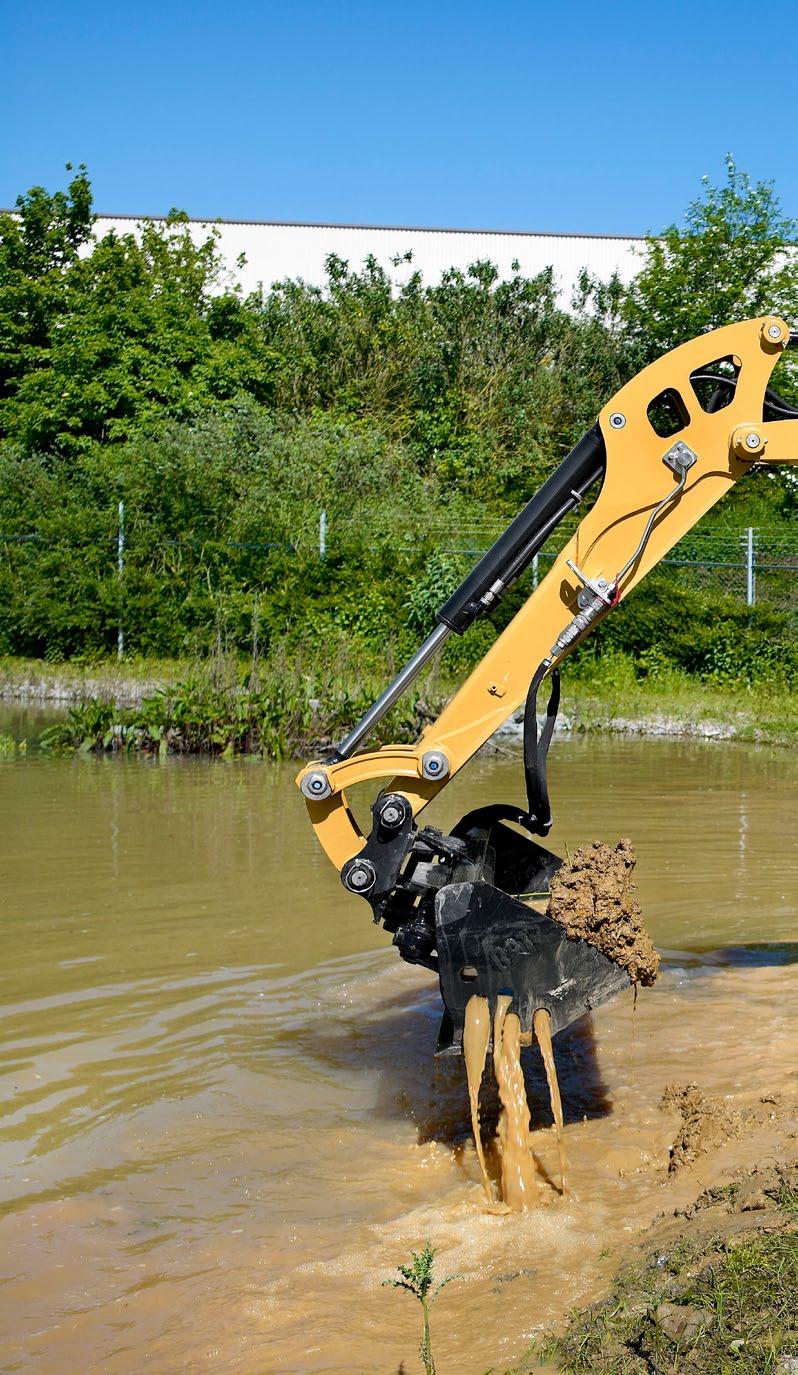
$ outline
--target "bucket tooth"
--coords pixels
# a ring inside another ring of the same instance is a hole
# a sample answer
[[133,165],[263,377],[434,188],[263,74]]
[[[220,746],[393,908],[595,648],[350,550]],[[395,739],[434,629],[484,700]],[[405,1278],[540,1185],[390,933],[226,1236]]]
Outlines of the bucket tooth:
[[445,1008],[436,1054],[461,1052],[465,1006],[474,993],[486,997],[493,1006],[499,991],[511,991],[523,1032],[531,1031],[534,1011],[545,1007],[551,1017],[553,1035],[630,986],[628,973],[592,945],[580,939],[569,939],[561,926],[504,891],[484,882],[461,882],[444,886],[435,898],[436,943],[441,992]]

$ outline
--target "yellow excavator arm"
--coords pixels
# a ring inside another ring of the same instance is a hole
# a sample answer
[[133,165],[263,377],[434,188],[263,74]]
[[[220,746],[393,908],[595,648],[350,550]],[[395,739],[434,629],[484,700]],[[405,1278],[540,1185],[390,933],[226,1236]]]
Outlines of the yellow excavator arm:
[[[534,709],[537,687],[550,676],[558,693],[558,664],[752,466],[798,461],[798,413],[768,388],[771,374],[784,349],[798,342],[782,319],[766,317],[734,324],[700,336],[661,357],[628,382],[605,406],[591,429],[439,612],[437,628],[398,677],[328,759],[311,763],[297,777],[315,833],[348,889],[369,900],[375,919],[384,921],[404,957],[438,969],[448,1010],[441,960],[441,889],[490,876],[501,893],[524,891],[507,880],[508,821],[543,836],[551,825],[545,789],[545,740],[538,743]],[[389,745],[367,753],[359,750],[377,722],[451,633],[462,633],[479,615],[488,614],[528,565],[549,534],[600,483],[598,495],[554,565],[447,706],[414,745]],[[526,766],[530,801],[529,812],[481,818],[446,837],[417,830],[418,813],[527,698]],[[369,838],[362,834],[347,804],[346,789],[366,780],[382,781]],[[523,879],[546,883],[546,860],[535,870],[531,857]],[[424,928],[427,939],[414,942],[411,931]]]

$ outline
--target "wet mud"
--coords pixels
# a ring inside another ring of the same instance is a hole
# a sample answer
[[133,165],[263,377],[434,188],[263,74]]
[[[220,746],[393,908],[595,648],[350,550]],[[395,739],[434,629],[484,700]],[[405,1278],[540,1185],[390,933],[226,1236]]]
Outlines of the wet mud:
[[798,1158],[792,1157],[776,1163],[739,1169],[686,1205],[655,1220],[625,1260],[606,1297],[569,1320],[566,1330],[539,1344],[538,1353],[548,1359],[547,1370],[566,1369],[583,1375],[708,1375],[736,1371],[743,1375],[791,1375],[798,1363]]
[[702,1090],[695,1082],[687,1085],[671,1084],[667,1086],[662,1099],[663,1108],[677,1111],[682,1121],[670,1150],[669,1172],[673,1174],[693,1163],[701,1156],[765,1122],[778,1120],[786,1110],[783,1095],[777,1091],[763,1096],[758,1103],[735,1106]]
[[570,938],[584,940],[595,946],[627,971],[633,983],[648,987],[656,981],[661,959],[643,924],[641,908],[632,876],[638,859],[630,841],[622,838],[615,847],[596,842],[579,847],[552,879],[547,914],[564,928]]

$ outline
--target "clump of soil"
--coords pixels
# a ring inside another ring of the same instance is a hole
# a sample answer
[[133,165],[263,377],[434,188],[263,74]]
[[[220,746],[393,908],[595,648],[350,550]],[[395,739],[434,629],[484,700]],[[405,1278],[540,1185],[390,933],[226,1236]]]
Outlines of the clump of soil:
[[681,1114],[682,1122],[670,1151],[669,1173],[675,1173],[684,1166],[688,1166],[708,1151],[719,1146],[767,1120],[782,1115],[781,1095],[772,1093],[757,1104],[735,1109],[723,1100],[706,1094],[694,1083],[683,1085],[675,1084],[667,1085],[661,1102],[664,1108],[669,1108]]
[[671,1084],[666,1087],[662,1100],[662,1106],[677,1111],[681,1116],[682,1122],[670,1152],[669,1172],[674,1173],[708,1151],[739,1135],[743,1126],[742,1114],[719,1099],[707,1095],[693,1082],[688,1085]]
[[659,969],[660,957],[643,925],[641,910],[632,876],[637,860],[630,840],[621,839],[615,847],[601,843],[591,843],[578,848],[569,862],[559,869],[551,881],[547,915],[562,926],[570,938],[589,942],[626,970],[633,983],[649,986],[655,982]]

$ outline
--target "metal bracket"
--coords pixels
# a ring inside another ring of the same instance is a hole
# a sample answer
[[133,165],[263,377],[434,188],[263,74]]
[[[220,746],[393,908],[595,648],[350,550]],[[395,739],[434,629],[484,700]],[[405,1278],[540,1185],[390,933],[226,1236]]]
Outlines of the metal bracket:
[[677,441],[664,455],[662,461],[668,467],[679,477],[680,477],[698,461],[698,454],[683,441]]
[[596,599],[608,607],[612,605],[614,587],[608,580],[601,576],[591,579],[579,568],[573,560],[566,559],[567,565],[582,584],[582,589],[577,595],[577,603],[580,609],[584,609]]

